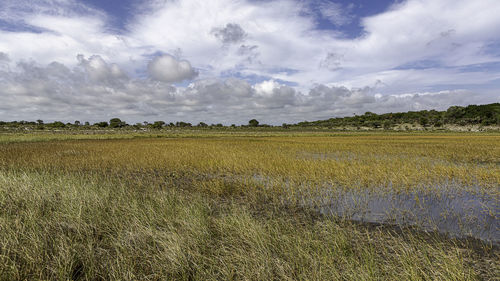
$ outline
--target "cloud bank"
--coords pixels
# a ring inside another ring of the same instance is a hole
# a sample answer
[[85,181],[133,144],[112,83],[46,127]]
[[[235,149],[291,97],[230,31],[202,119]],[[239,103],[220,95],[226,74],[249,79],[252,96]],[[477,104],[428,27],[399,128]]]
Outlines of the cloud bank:
[[[74,119],[94,121],[117,116],[130,122],[158,119],[169,121],[244,123],[253,118],[274,124],[318,119],[366,112],[390,112],[436,108],[443,109],[451,105],[459,105],[498,102],[500,81],[500,36],[498,32],[500,8],[496,0],[471,1],[433,0],[411,0],[395,3],[382,13],[362,17],[357,15],[356,6],[324,1],[276,0],[272,1],[226,0],[209,1],[193,0],[163,1],[143,1],[138,3],[133,17],[126,19],[125,29],[117,30],[108,14],[75,0],[12,1],[4,0],[0,7],[0,120],[24,119],[29,120],[41,119],[70,121]],[[358,23],[364,32],[353,38],[343,26]],[[330,28],[320,27],[320,22],[330,22]]]
[[0,120],[21,120],[28,116],[49,121],[60,120],[69,120],[68,115],[77,120],[99,121],[121,116],[130,123],[155,120],[221,123],[230,124],[244,124],[253,117],[270,124],[303,121],[342,115],[360,114],[367,111],[384,112],[393,112],[403,110],[444,109],[452,105],[464,105],[493,98],[464,90],[401,94],[397,95],[380,95],[374,87],[352,88],[323,85],[316,85],[305,93],[273,80],[267,80],[253,85],[243,79],[237,78],[196,80],[184,87],[174,86],[168,81],[131,78],[115,64],[109,63],[97,55],[87,59],[80,54],[77,58],[79,64],[72,68],[56,62],[41,66],[33,62],[21,62],[16,65],[14,70],[4,70],[0,72],[0,94],[2,101],[0,108]]

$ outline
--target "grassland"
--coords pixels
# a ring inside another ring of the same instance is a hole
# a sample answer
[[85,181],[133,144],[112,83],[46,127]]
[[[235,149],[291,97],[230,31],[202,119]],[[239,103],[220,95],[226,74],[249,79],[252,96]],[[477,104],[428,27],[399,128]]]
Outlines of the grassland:
[[[124,280],[148,279],[215,280],[233,279],[256,280],[278,279],[293,280],[494,280],[500,275],[499,248],[487,242],[449,238],[444,234],[419,232],[417,227],[397,227],[355,223],[349,220],[319,214],[313,200],[305,200],[324,194],[324,190],[371,190],[382,193],[434,192],[436,186],[451,185],[458,189],[486,195],[498,201],[500,197],[500,134],[447,134],[317,133],[242,132],[232,133],[180,131],[160,134],[109,134],[104,135],[32,134],[0,134],[0,279],[9,280],[41,279]],[[498,220],[498,208],[491,213]]]

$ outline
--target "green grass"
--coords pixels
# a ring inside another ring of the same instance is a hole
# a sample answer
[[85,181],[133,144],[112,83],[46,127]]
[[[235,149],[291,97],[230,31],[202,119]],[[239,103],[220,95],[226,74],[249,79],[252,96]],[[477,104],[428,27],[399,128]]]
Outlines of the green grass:
[[[314,210],[284,199],[283,180],[304,181],[334,181],[348,188],[369,188],[373,184],[384,184],[388,178],[401,184],[397,187],[401,192],[417,188],[413,183],[423,180],[433,184],[445,177],[460,179],[466,189],[468,181],[478,184],[486,193],[499,196],[494,184],[498,177],[497,155],[499,137],[495,135],[418,135],[344,134],[331,136],[303,134],[298,136],[282,135],[194,135],[165,138],[134,138],[130,135],[118,135],[119,139],[101,139],[75,140],[73,136],[62,135],[56,140],[23,135],[5,139],[0,146],[0,280],[346,280],[495,280],[500,274],[500,254],[498,248],[478,241],[453,239],[434,233],[424,233],[412,229],[358,224],[317,214]],[[251,179],[256,174],[277,178],[272,188],[266,188]],[[321,161],[307,157],[308,153],[325,153],[333,157]]]
[[486,272],[481,272],[481,268],[488,268],[488,259],[496,258],[493,252],[485,250],[489,256],[481,256],[472,249],[434,236],[408,232],[401,234],[381,229],[372,229],[322,218],[307,211],[270,204],[263,195],[221,197],[185,186],[158,186],[151,182],[134,183],[128,180],[80,177],[42,173],[2,172],[0,176],[0,279],[7,280],[53,279],[58,280],[78,279],[87,280],[156,280],[160,279],[199,280],[226,280],[230,279],[265,280],[275,279],[292,280],[427,280],[431,279],[452,280],[470,280],[495,276],[498,271],[498,261]]

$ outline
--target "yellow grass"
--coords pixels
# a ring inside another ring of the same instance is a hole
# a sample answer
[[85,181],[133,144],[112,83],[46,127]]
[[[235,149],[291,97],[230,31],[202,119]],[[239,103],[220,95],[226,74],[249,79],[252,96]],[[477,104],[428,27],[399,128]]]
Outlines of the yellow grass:
[[346,188],[389,188],[401,191],[438,185],[452,182],[462,188],[479,187],[480,191],[497,194],[500,180],[500,136],[490,135],[428,135],[392,136],[374,135],[362,136],[347,134],[334,136],[218,136],[162,138],[39,142],[33,143],[9,143],[0,146],[0,167],[51,170],[74,172],[98,172],[103,171],[120,173],[141,171],[161,173],[175,173],[211,176],[237,176],[241,179],[250,179],[256,175],[280,181],[323,183],[328,183],[332,186]]
[[277,133],[237,132],[233,133],[181,131],[167,133],[86,135],[76,134],[0,135],[0,280],[194,280],[467,280],[494,279],[500,272],[499,251],[486,243],[451,240],[436,234],[427,234],[405,229],[367,226],[320,216],[312,209],[294,202],[300,193],[320,194],[322,189],[348,189],[400,192],[433,191],[435,186],[452,185],[456,188],[500,198],[500,135],[490,134],[383,134]]

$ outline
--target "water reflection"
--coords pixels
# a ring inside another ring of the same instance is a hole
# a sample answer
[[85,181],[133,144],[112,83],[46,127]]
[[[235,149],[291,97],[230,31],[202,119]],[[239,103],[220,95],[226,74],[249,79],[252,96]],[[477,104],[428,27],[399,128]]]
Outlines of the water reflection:
[[285,180],[279,181],[254,174],[251,181],[268,188],[280,188],[285,195],[284,200],[299,202],[303,206],[312,207],[325,215],[331,215],[354,221],[412,226],[428,231],[436,231],[460,238],[471,237],[498,244],[500,243],[500,199],[497,192],[493,195],[483,192],[480,186],[471,186],[465,187],[452,182],[438,186],[426,187],[421,187],[412,191],[396,191],[385,188],[349,189],[335,187],[325,183],[321,184],[307,183],[298,184]]

